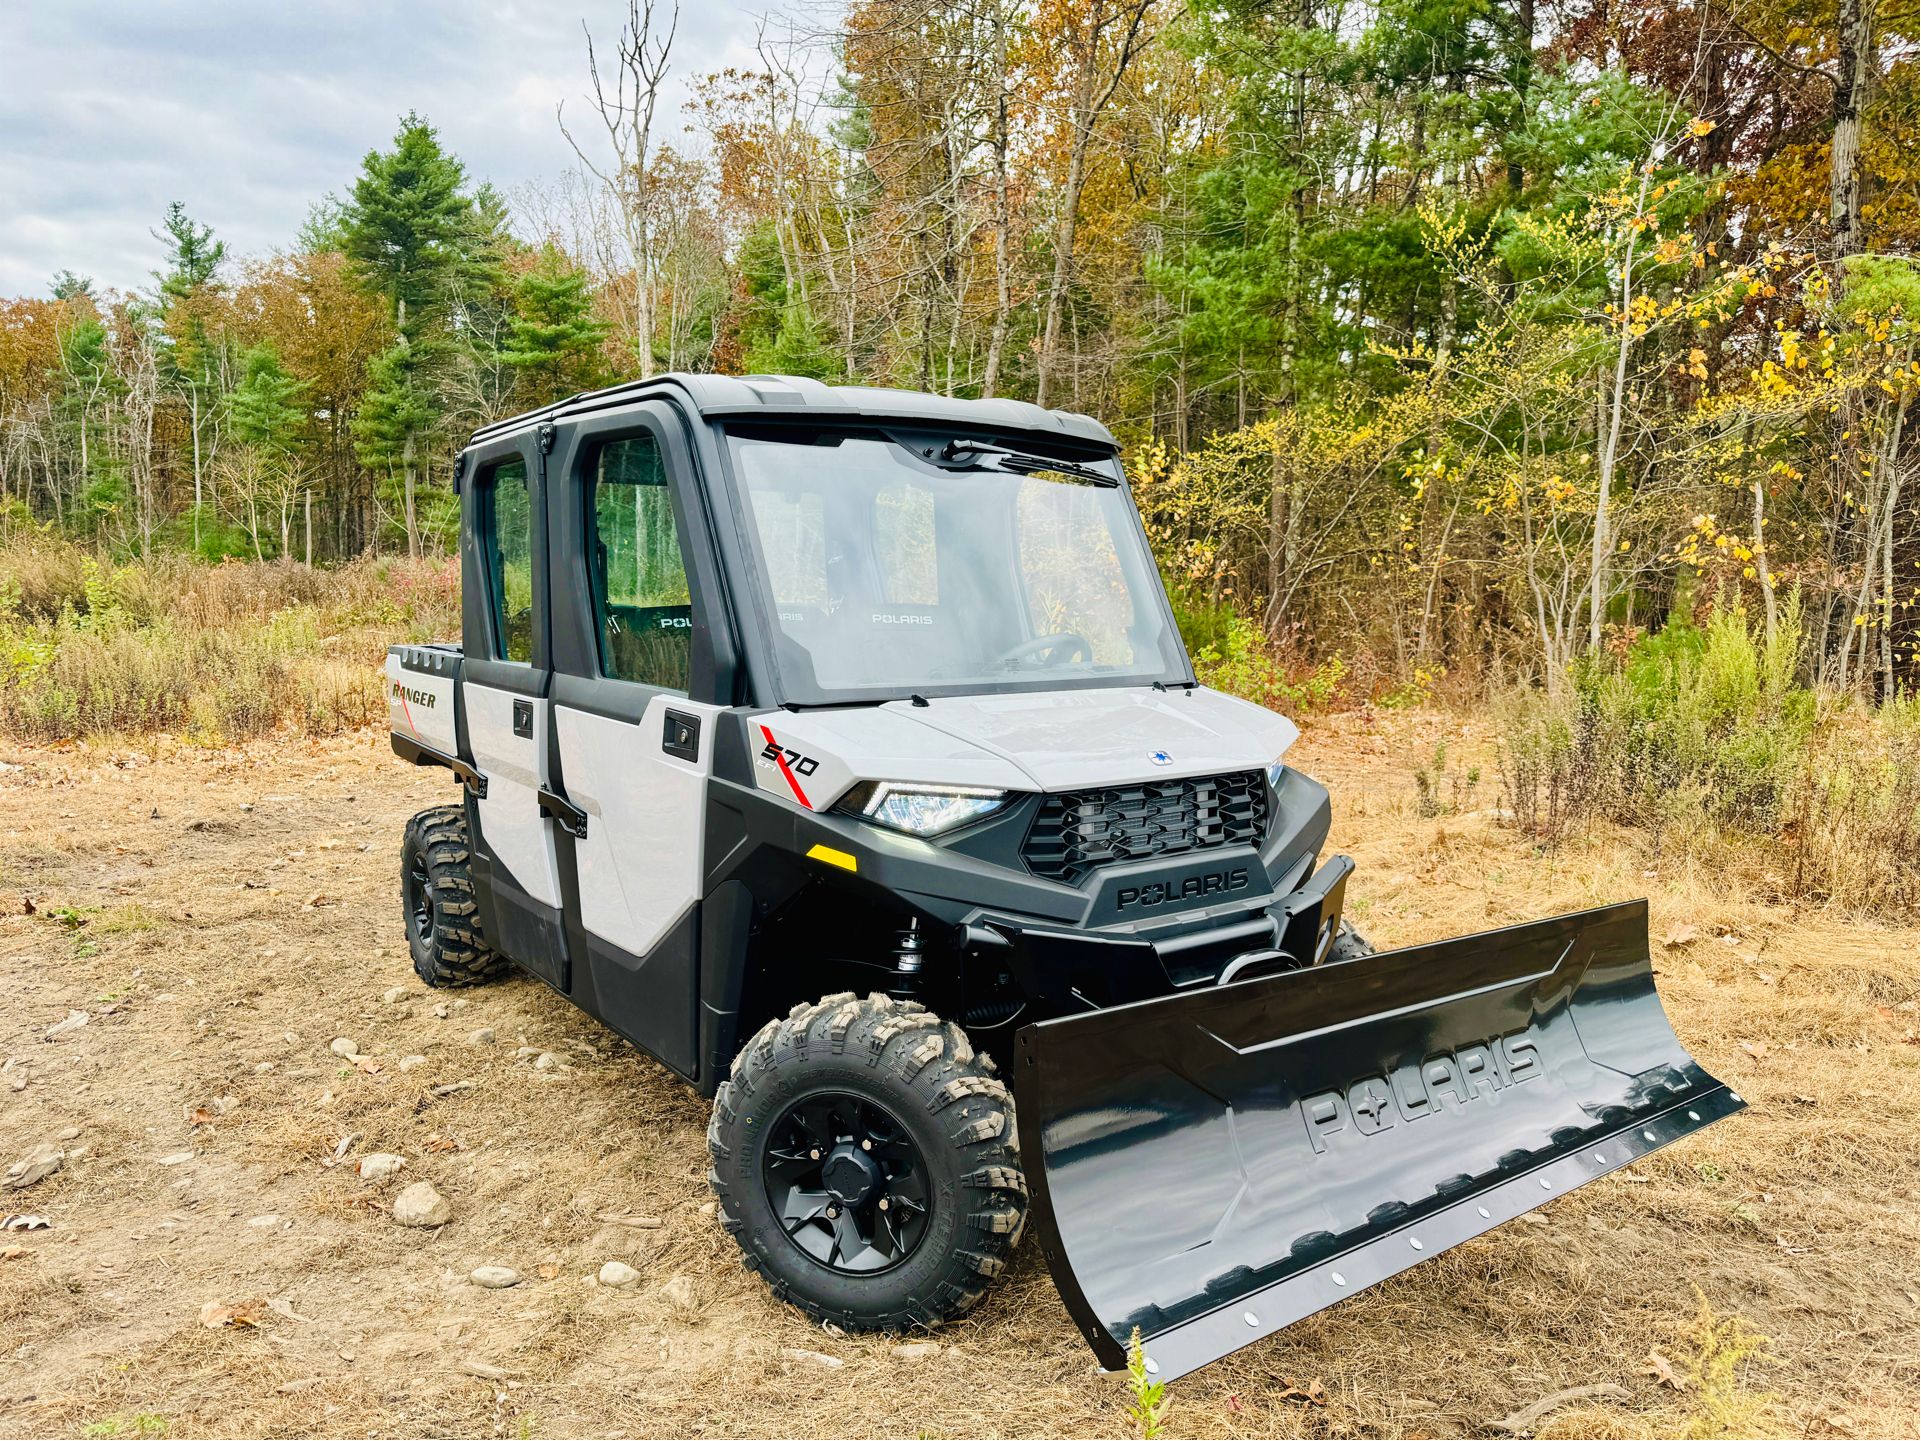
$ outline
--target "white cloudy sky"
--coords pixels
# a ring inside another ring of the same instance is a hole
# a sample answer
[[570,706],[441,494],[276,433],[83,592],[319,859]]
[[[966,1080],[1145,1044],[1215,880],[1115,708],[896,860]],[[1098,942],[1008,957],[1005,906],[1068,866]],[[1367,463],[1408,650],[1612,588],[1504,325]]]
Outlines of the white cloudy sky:
[[[398,117],[413,108],[427,117],[476,178],[503,188],[557,174],[573,161],[554,119],[555,101],[566,98],[571,116],[586,86],[583,18],[599,43],[611,43],[625,13],[625,0],[171,0],[0,0],[0,296],[47,294],[53,273],[68,268],[121,290],[148,286],[162,253],[149,233],[175,198],[228,243],[230,254],[260,254],[290,244],[311,203],[327,192],[345,193],[366,151],[389,143]],[[769,0],[683,0],[673,63],[678,78],[751,62],[756,21]],[[685,93],[673,94],[673,121]]]

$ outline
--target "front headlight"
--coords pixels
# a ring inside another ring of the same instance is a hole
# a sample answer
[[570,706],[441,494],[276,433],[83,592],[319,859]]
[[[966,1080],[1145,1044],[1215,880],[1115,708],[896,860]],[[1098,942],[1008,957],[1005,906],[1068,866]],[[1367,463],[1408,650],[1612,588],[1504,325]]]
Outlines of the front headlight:
[[1278,758],[1267,768],[1267,781],[1271,791],[1278,793],[1287,768],[1282,758]]
[[855,785],[834,808],[840,812],[857,816],[872,823],[919,836],[931,836],[986,817],[1008,804],[1008,791],[964,786],[927,785],[868,781]]

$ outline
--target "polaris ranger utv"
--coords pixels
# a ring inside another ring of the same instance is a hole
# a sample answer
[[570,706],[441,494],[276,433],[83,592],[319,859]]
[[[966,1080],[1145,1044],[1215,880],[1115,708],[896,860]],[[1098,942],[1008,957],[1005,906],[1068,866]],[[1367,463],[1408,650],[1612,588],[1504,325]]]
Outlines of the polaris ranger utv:
[[393,747],[405,760],[447,767],[465,785],[461,802],[415,816],[402,846],[404,907],[416,970],[432,986],[475,984],[516,963],[715,1100],[708,1138],[720,1220],[776,1293],[813,1316],[864,1330],[934,1324],[968,1308],[1002,1269],[1031,1218],[1070,1313],[1109,1368],[1139,1326],[1150,1371],[1169,1380],[1740,1109],[1681,1047],[1654,994],[1644,901],[1379,955],[1341,919],[1349,859],[1320,857],[1331,824],[1328,791],[1286,763],[1292,722],[1196,684],[1108,432],[1095,421],[1006,400],[968,401],[779,377],[666,376],[576,398],[478,432],[459,458],[463,644],[394,647],[386,663]]

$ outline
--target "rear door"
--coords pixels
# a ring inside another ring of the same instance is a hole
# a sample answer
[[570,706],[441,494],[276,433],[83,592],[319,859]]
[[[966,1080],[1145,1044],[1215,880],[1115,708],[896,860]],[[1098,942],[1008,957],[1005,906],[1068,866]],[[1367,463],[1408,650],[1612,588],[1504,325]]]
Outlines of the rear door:
[[479,892],[491,901],[481,918],[483,931],[501,951],[564,992],[569,986],[568,957],[561,917],[562,898],[552,823],[544,818],[539,799],[545,780],[551,673],[542,457],[535,434],[478,450],[468,461],[474,478],[463,497],[463,579],[467,589],[463,698],[468,741],[476,770],[486,778],[485,795],[472,801],[474,865],[485,877]]
[[558,603],[555,614],[554,755],[558,778],[581,819],[563,836],[562,882],[599,1016],[673,1069],[695,1077],[703,821],[717,714],[711,625],[720,621],[703,513],[690,475],[692,462],[678,418],[663,402],[611,417],[585,420],[570,429],[551,514]]

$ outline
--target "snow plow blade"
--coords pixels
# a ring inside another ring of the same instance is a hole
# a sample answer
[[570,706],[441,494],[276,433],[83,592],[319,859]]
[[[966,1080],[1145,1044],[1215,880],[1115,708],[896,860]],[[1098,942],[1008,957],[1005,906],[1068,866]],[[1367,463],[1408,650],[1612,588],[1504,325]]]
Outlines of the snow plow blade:
[[1018,1034],[1013,1088],[1038,1232],[1062,1298],[1105,1368],[1124,1366],[1129,1335],[1138,1326],[1149,1369],[1164,1381],[1192,1371],[1741,1109],[1744,1103],[1685,1053],[1654,990],[1644,900],[1510,928],[1036,1024]]

